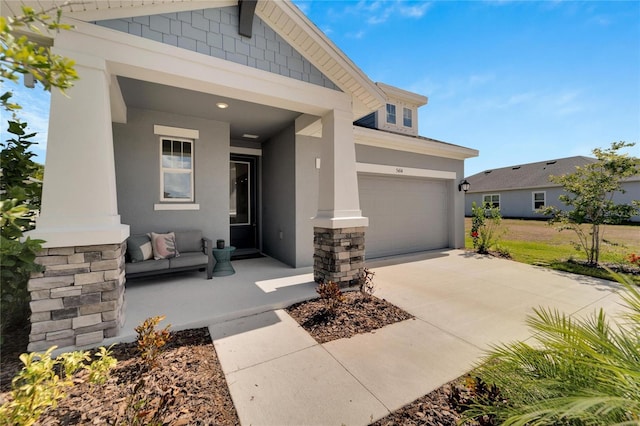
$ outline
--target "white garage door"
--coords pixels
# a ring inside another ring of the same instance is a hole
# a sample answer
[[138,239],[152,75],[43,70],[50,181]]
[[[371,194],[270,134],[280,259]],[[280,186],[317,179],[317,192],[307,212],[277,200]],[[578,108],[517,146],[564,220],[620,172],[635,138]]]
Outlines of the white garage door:
[[369,218],[369,226],[365,234],[365,251],[368,259],[379,257],[448,247],[448,199],[445,181],[416,178],[372,175],[360,174],[358,178],[361,210],[364,216]]

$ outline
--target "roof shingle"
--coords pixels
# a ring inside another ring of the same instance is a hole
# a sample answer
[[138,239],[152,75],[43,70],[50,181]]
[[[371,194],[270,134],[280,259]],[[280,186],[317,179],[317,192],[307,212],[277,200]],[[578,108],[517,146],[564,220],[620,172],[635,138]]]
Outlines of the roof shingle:
[[470,188],[469,193],[480,192],[544,187],[559,186],[548,181],[551,174],[556,176],[574,172],[577,167],[596,162],[595,158],[579,156],[565,158],[538,162],[487,170],[466,178],[470,184]]

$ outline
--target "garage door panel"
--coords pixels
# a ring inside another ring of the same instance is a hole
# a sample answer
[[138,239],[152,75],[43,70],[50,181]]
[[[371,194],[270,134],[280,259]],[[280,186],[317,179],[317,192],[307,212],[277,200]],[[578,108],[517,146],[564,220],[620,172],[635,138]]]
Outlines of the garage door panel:
[[363,215],[369,218],[369,227],[366,233],[365,245],[367,258],[371,258],[448,247],[448,217],[447,210],[448,202],[447,187],[444,181],[390,176],[359,175],[360,204]]

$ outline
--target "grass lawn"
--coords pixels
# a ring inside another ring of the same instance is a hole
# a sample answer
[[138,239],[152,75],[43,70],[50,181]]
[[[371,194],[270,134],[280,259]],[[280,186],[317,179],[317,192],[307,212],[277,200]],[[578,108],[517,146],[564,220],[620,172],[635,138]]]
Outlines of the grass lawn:
[[[545,221],[509,219],[505,219],[501,222],[504,233],[499,242],[499,246],[508,251],[513,260],[529,264],[545,266],[560,270],[610,279],[610,275],[606,271],[589,268],[573,263],[566,262],[570,259],[586,260],[586,255],[581,251],[576,250],[572,243],[578,239],[572,231],[557,231],[556,226],[551,226]],[[611,225],[604,228],[604,240],[601,250],[600,259],[601,263],[609,263],[620,264],[625,263],[629,254],[634,253],[640,255],[640,226],[626,225]],[[470,235],[471,219],[466,217],[465,222],[466,247],[472,249],[473,245]],[[640,285],[640,276],[635,276],[634,281]]]

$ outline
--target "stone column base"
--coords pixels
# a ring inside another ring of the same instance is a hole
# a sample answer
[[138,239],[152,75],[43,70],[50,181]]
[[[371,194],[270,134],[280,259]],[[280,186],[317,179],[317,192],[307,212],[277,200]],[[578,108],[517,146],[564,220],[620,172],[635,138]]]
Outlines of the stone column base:
[[365,243],[365,227],[338,228],[334,229],[314,227],[314,281],[319,282],[333,281],[343,287],[357,285],[364,269]]
[[126,246],[126,242],[114,244],[43,249],[35,261],[44,266],[44,271],[32,274],[28,287],[30,293],[31,323],[30,341],[27,351],[43,351],[54,345],[60,347],[93,345],[101,342],[104,338],[116,336],[124,323],[124,286],[125,282],[124,257]]

